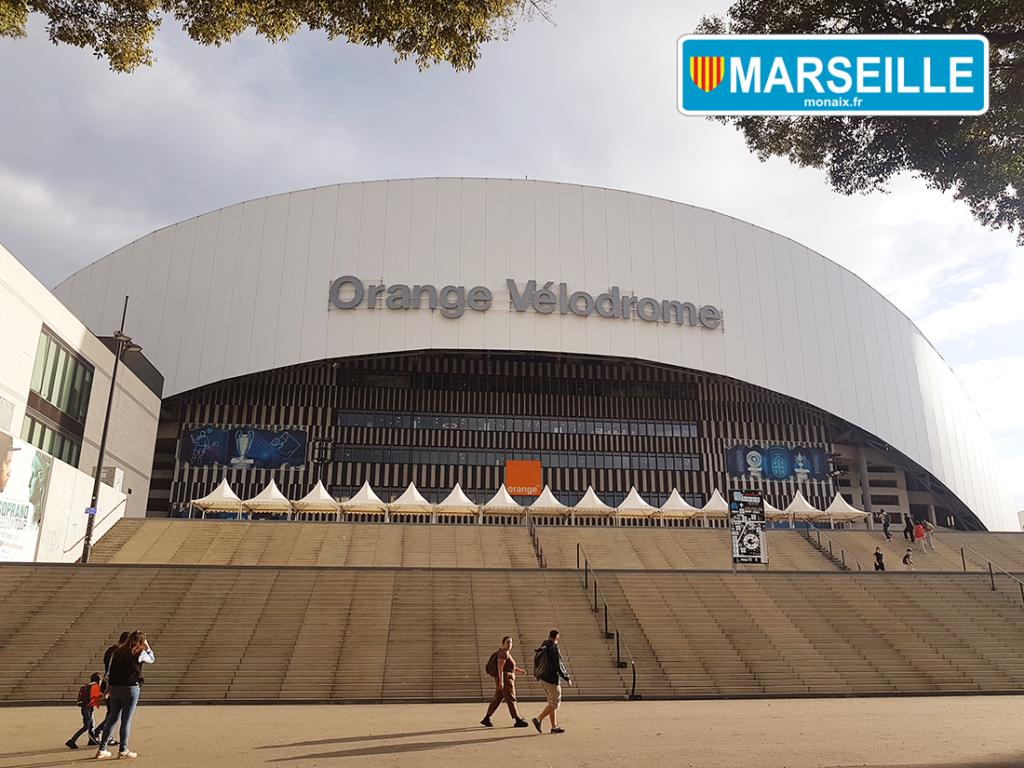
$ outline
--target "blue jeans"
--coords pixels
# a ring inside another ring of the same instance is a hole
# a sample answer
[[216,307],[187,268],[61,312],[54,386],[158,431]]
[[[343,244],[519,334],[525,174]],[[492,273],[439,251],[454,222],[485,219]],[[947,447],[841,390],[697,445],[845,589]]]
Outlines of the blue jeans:
[[79,737],[84,733],[88,733],[91,739],[94,737],[94,728],[93,707],[81,707],[83,726],[68,740],[75,743]]
[[131,720],[139,699],[140,685],[126,686],[110,685],[108,690],[110,707],[108,716],[101,727],[99,736],[100,750],[105,749],[115,726],[120,718],[121,722],[120,731],[120,752],[129,752],[128,743],[130,731]]

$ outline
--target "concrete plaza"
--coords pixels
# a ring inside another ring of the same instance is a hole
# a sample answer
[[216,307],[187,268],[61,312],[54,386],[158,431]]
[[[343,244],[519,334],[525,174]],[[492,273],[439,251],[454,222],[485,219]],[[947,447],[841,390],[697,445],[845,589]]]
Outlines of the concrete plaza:
[[[130,744],[140,757],[131,764],[153,768],[240,768],[284,766],[393,766],[397,768],[456,768],[475,766],[508,766],[516,768],[561,768],[602,766],[696,768],[847,768],[858,767],[977,768],[1024,766],[1024,697],[1012,696],[705,701],[567,702],[560,711],[559,723],[567,733],[538,735],[533,728],[513,729],[506,709],[496,713],[492,730],[478,725],[486,704],[169,706],[146,704],[144,693],[133,722]],[[106,763],[94,760],[94,748],[67,749],[63,743],[81,723],[75,706],[3,707],[0,768],[27,768]],[[525,717],[538,715],[541,702],[520,703]]]

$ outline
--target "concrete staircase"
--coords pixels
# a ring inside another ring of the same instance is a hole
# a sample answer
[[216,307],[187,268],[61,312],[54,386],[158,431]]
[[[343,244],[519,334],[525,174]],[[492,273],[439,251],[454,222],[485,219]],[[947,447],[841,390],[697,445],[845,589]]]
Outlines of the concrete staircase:
[[184,520],[121,520],[93,547],[91,562],[113,564],[250,565],[288,567],[538,568],[537,560],[525,526],[494,526],[389,524]]
[[[69,701],[90,673],[101,669],[103,652],[123,629],[143,628],[154,647],[158,663],[145,669],[146,700],[177,701],[345,700],[350,701],[427,700],[475,701],[489,696],[492,683],[483,672],[484,662],[506,634],[514,637],[519,666],[532,669],[532,651],[553,627],[562,631],[565,662],[577,684],[566,697],[623,698],[628,691],[628,672],[614,666],[614,641],[605,640],[575,572],[530,570],[178,567],[89,565],[87,573],[79,566],[2,565],[0,571],[4,591],[0,608],[0,701],[40,702]],[[532,678],[519,681],[521,698],[542,698],[540,687]]]

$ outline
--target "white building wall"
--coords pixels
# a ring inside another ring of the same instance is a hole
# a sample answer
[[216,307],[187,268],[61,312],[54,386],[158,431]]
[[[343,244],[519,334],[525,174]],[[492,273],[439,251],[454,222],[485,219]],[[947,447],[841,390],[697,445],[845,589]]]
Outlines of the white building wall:
[[[620,191],[525,180],[421,179],[344,184],[249,201],[160,230],[89,266],[54,291],[94,332],[109,334],[126,286],[132,298],[126,328],[166,377],[166,396],[239,375],[327,358],[429,349],[547,351],[637,358],[730,376],[811,403],[880,437],[939,478],[993,530],[1018,529],[1012,496],[999,476],[999,461],[976,412],[949,368],[908,318],[852,273],[784,237],[708,210]],[[512,311],[506,277],[523,287],[530,279],[596,295],[616,284],[624,293],[717,306],[724,314],[718,330],[630,320]],[[485,286],[495,294],[492,309],[447,320],[439,311],[329,308],[329,282],[347,273],[370,283]]]
[[[44,323],[65,343],[95,367],[78,473],[91,478],[97,460],[115,356],[11,254],[0,245],[0,304],[5,310],[0,316],[0,397],[15,404],[11,425],[0,427],[16,437],[21,435],[39,337]],[[126,366],[121,365],[118,372],[118,386],[114,397],[105,463],[125,470],[124,490],[128,497],[126,516],[144,517],[147,504],[160,401]],[[122,290],[125,264],[139,267],[129,252],[121,251],[112,258],[104,260],[103,270],[94,273],[82,272],[77,275],[74,284],[81,300],[88,301],[103,326],[114,315],[114,321],[99,331],[108,336],[119,327],[122,309],[113,308],[118,302],[123,309],[123,298],[110,297]],[[72,511],[84,520],[84,510],[89,501],[87,497],[80,508]]]

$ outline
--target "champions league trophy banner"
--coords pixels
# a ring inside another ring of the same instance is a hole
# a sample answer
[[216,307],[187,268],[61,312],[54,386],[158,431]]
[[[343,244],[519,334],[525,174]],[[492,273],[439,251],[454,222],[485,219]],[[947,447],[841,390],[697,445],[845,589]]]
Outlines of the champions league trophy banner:
[[180,444],[179,461],[186,465],[198,467],[219,465],[235,469],[272,469],[287,466],[301,466],[305,464],[309,434],[303,430],[289,430],[275,431],[249,427],[242,427],[229,429],[211,426],[204,426],[185,430]]
[[0,431],[0,561],[13,562],[32,562],[35,557],[51,471],[53,458],[21,440]]
[[781,446],[777,445],[763,446],[737,445],[726,449],[726,468],[729,476],[776,481],[795,480],[799,482],[827,482],[829,469],[826,452],[820,448],[805,446]]
[[755,563],[768,564],[768,553],[765,529],[766,525],[762,491],[756,490],[740,491],[736,490],[731,492],[729,519],[732,537],[733,563]]

